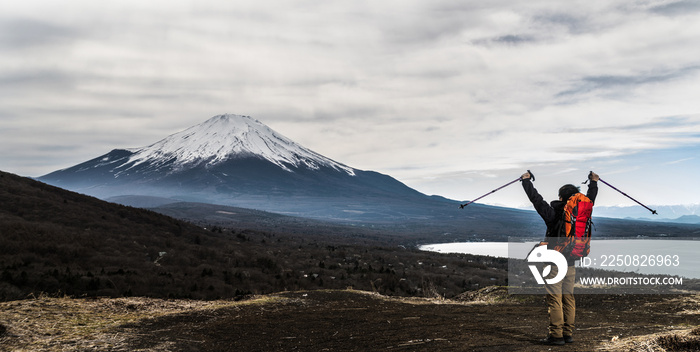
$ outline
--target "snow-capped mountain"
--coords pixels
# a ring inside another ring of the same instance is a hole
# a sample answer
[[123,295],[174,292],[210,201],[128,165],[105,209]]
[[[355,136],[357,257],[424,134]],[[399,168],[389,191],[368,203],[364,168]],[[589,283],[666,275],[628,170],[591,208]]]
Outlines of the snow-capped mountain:
[[56,186],[106,199],[117,197],[124,202],[125,196],[144,196],[230,205],[319,217],[347,215],[361,216],[371,209],[393,209],[399,211],[396,203],[424,201],[431,198],[416,191],[389,176],[370,171],[358,170],[323,156],[298,144],[251,117],[235,115],[220,115],[145,147],[128,149],[116,149],[106,154],[80,164],[42,176],[39,180]]
[[637,206],[613,206],[603,207],[605,206],[596,207],[596,214],[600,216],[616,218],[624,218],[641,220],[662,221],[667,221],[685,223],[700,223],[700,203],[676,205],[648,205],[652,209],[657,210],[658,214],[652,214],[644,208]]
[[226,114],[213,117],[201,124],[192,127],[168,137],[147,147],[130,150],[134,153],[124,164],[134,167],[144,163],[150,163],[154,166],[167,165],[174,168],[187,168],[204,164],[209,167],[224,162],[229,159],[244,156],[253,156],[267,160],[287,171],[293,172],[290,167],[305,167],[316,170],[323,166],[346,172],[350,175],[354,175],[353,169],[332,160],[301,146],[271,129],[259,121],[247,116]]

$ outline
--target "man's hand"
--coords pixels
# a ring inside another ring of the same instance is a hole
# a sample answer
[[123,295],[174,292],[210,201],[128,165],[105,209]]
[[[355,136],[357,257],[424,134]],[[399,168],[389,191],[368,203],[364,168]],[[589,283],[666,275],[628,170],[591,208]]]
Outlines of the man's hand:
[[599,175],[591,171],[590,176],[590,178],[591,180],[596,182],[599,181],[600,178]]
[[525,173],[521,176],[521,180],[530,179],[531,177],[530,173],[528,172]]

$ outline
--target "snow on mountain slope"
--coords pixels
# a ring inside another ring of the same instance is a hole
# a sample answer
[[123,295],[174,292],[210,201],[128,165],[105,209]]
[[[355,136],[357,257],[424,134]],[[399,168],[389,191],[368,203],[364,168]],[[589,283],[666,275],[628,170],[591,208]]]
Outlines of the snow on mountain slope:
[[285,170],[291,172],[290,166],[317,169],[322,166],[330,167],[336,170],[344,172],[351,176],[355,175],[354,169],[325,157],[306,148],[283,136],[259,121],[248,116],[226,114],[213,117],[202,123],[170,136],[158,142],[143,148],[129,149],[133,154],[122,166],[128,165],[130,169],[143,163],[150,163],[155,166],[168,164],[177,167],[190,167],[205,163],[206,166],[212,166],[234,157],[253,156],[267,160]]
[[169,136],[147,147],[130,149],[118,149],[68,168],[56,171],[38,178],[45,183],[104,199],[118,197],[123,200],[132,197],[153,197],[234,206],[320,218],[349,219],[386,219],[405,216],[410,213],[425,214],[423,204],[455,205],[448,201],[429,197],[409,187],[390,176],[371,171],[354,169],[312,151],[279,134],[252,117],[233,115],[218,115],[200,124]]

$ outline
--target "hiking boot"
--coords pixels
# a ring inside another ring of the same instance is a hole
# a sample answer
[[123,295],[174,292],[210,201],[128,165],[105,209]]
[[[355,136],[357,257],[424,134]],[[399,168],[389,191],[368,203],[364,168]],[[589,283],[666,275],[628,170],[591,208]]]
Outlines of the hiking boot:
[[541,340],[541,343],[548,345],[565,345],[565,339],[562,337],[558,338],[551,336],[553,335],[548,335],[546,339]]
[[574,341],[573,337],[570,335],[564,335],[564,339],[565,343],[573,343]]

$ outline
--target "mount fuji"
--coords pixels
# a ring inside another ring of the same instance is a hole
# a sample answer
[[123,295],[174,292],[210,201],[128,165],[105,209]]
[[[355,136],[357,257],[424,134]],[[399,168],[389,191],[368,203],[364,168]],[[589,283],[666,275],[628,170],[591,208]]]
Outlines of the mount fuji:
[[303,147],[274,131],[259,121],[247,116],[229,115],[218,115],[201,124],[170,136],[148,147],[130,150],[135,153],[121,167],[127,167],[124,172],[145,163],[150,163],[158,171],[170,173],[202,165],[206,168],[214,167],[231,159],[251,157],[266,160],[286,171],[292,172],[302,166],[309,169],[318,170],[322,167],[326,167],[354,175],[354,170]]
[[298,144],[251,117],[227,114],[215,116],[204,122],[145,147],[130,149],[116,149],[106,154],[66,169],[56,171],[38,178],[41,182],[105,199],[118,199],[133,203],[134,196],[166,198],[170,201],[186,201],[228,205],[319,218],[353,219],[374,216],[395,218],[422,212],[416,209],[415,204],[425,202],[452,208],[456,203],[440,197],[429,197],[405,185],[392,177],[375,172],[358,170],[323,156]]

